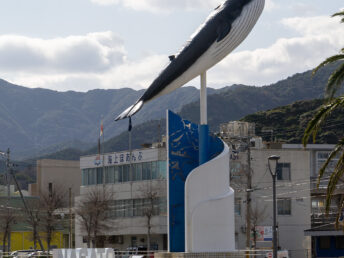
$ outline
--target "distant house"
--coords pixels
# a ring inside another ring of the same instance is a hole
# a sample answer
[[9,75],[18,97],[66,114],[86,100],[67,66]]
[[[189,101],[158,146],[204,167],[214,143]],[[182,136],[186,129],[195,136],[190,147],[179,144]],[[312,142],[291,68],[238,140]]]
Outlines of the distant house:
[[[42,193],[46,193],[49,191],[58,191],[63,193],[64,202],[63,202],[65,207],[56,211],[56,215],[61,219],[61,226],[60,230],[62,242],[61,247],[70,247],[75,246],[74,239],[75,222],[74,215],[74,210],[72,207],[70,215],[70,211],[69,206],[73,207],[75,197],[79,196],[81,183],[80,163],[79,161],[61,160],[47,159],[37,160],[37,169],[36,174],[37,182],[29,185],[29,196],[39,197]],[[71,242],[71,245],[68,243]]]

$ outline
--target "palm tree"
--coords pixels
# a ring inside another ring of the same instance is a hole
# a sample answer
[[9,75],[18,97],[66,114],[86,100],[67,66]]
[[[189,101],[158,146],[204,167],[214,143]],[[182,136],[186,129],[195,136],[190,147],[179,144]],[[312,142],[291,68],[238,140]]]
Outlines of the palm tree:
[[[339,54],[329,57],[315,68],[313,72],[313,75],[321,68],[327,65],[335,63],[338,67],[329,77],[325,90],[326,101],[317,111],[317,112],[308,124],[302,140],[304,147],[309,142],[309,138],[312,136],[314,143],[316,138],[317,133],[326,119],[333,111],[344,107],[344,95],[338,96],[334,96],[342,85],[343,87],[344,75],[344,48],[342,48]],[[339,158],[331,175],[328,183],[326,199],[326,212],[328,213],[330,206],[332,197],[337,185],[344,173],[344,138],[341,138],[328,157],[327,160],[321,168],[319,172],[318,181],[318,186],[325,171],[330,163],[335,157]],[[341,211],[344,207],[344,198],[341,198],[339,205],[339,211],[336,220],[336,226],[338,226],[339,219],[341,215]],[[344,10],[332,15],[332,17],[338,16],[341,17],[341,22],[344,23]]]

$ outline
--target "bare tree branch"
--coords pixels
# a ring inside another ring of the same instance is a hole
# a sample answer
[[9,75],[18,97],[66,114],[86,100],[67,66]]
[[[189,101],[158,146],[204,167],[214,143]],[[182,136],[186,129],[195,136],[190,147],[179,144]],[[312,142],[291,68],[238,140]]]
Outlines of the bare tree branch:
[[39,193],[40,199],[39,207],[41,212],[40,213],[40,225],[44,233],[44,237],[47,243],[48,251],[49,251],[51,247],[51,243],[54,233],[59,222],[59,220],[55,214],[57,210],[63,208],[65,204],[65,198],[66,192],[63,187],[58,185],[54,185],[46,190]]
[[154,182],[147,182],[147,184],[146,184],[140,188],[139,189],[140,193],[138,197],[143,199],[143,204],[142,211],[143,209],[143,214],[146,218],[147,236],[147,251],[149,252],[151,248],[150,243],[151,238],[152,220],[153,216],[159,215],[159,196],[161,196],[162,189],[160,188],[158,184],[154,184]]
[[[11,231],[11,228],[12,226],[16,221],[18,219],[16,215],[17,213],[10,207],[2,207],[0,210],[0,229],[2,233],[3,252],[6,252],[6,243],[8,236]],[[7,250],[8,252],[11,250]]]
[[109,228],[110,212],[110,205],[113,198],[113,194],[109,191],[105,189],[94,188],[88,192],[84,197],[83,195],[81,199],[78,203],[75,211],[82,229],[87,233],[87,246],[91,248],[91,241],[94,248],[97,244],[97,238],[100,233]]

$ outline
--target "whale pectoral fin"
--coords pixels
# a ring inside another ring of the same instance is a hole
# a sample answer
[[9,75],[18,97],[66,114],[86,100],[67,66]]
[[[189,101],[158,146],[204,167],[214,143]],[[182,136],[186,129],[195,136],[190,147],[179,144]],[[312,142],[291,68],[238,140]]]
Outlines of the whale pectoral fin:
[[115,118],[115,122],[116,121],[126,118],[134,106],[135,105],[132,105],[129,107],[118,116]]
[[231,30],[231,25],[230,23],[222,22],[218,28],[217,29],[217,42],[221,41],[223,39],[228,35]]
[[141,109],[143,105],[143,101],[142,100],[138,100],[134,105],[132,105],[129,107],[118,116],[115,118],[115,122],[116,121],[127,118],[132,116],[136,113]]

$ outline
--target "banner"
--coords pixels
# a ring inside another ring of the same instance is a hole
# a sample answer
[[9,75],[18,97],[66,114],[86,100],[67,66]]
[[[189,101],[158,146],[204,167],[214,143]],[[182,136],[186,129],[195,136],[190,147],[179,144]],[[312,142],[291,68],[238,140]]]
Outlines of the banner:
[[251,232],[251,240],[254,240],[254,234],[256,234],[255,238],[257,242],[272,241],[273,237],[272,226],[256,226],[255,228],[255,232]]

